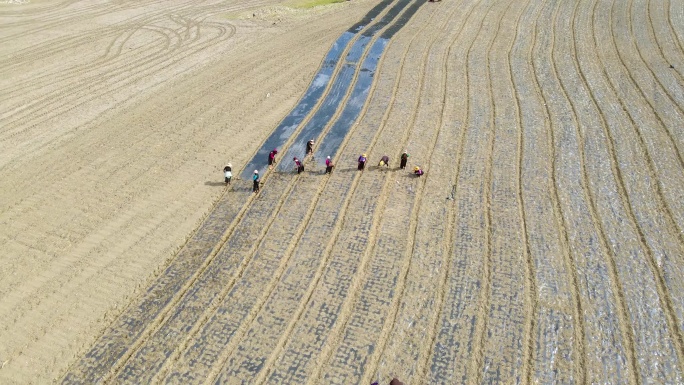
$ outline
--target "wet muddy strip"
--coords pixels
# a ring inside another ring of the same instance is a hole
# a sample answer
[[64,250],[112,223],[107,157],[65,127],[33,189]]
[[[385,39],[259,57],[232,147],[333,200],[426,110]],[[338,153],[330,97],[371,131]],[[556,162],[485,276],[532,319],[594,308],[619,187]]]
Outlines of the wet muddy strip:
[[319,145],[315,155],[316,159],[323,159],[327,156],[335,157],[340,145],[353,124],[357,119],[367,99],[379,61],[390,39],[414,15],[423,2],[416,1],[403,13],[399,19],[386,30],[381,35],[372,45],[362,65],[355,85],[343,111]]
[[335,69],[345,49],[355,36],[377,17],[393,0],[384,0],[366,14],[363,19],[344,32],[333,44],[326,56],[319,70],[314,77],[308,89],[295,107],[281,122],[265,141],[249,163],[242,169],[242,178],[250,179],[254,168],[262,171],[266,168],[269,152],[275,148],[282,147],[318,102],[329,84]]
[[[150,324],[158,317],[160,313],[172,300],[176,293],[187,281],[199,267],[210,252],[229,224],[238,214],[240,206],[230,205],[233,209],[228,213],[219,209],[224,215],[217,215],[217,209],[213,210],[205,224],[198,231],[194,237],[203,241],[200,248],[185,246],[194,258],[176,258],[160,277],[145,293],[139,304],[128,309],[98,340],[83,358],[72,367],[63,379],[63,383],[80,382],[96,382],[108,373],[125,354]],[[249,179],[253,168],[263,169],[269,151],[279,143],[284,143],[313,108],[322,95],[347,44],[370,22],[393,1],[385,0],[371,10],[364,18],[340,36],[326,56],[322,66],[302,99],[291,113],[286,117],[244,170]],[[392,20],[402,8],[396,6],[388,13],[395,15],[388,19],[383,18],[383,27]],[[355,58],[359,61],[364,49],[351,51],[346,59]],[[367,31],[362,35],[366,46],[380,26],[371,33]],[[240,190],[242,200],[247,198],[247,187]],[[215,207],[221,207],[226,201],[225,196]]]
[[[294,157],[303,157],[305,153],[305,147],[308,140],[318,138],[344,102],[344,110],[335,123],[335,127],[329,135],[334,143],[326,145],[325,149],[329,152],[336,151],[352,124],[358,117],[367,97],[378,62],[387,44],[388,39],[379,39],[374,42],[360,69],[359,63],[375,35],[399,15],[412,0],[399,0],[381,20],[369,28],[354,42],[345,59],[345,64],[334,81],[332,88],[322,104],[308,123],[302,129],[283,157],[283,162],[279,164],[278,171],[286,171],[294,166],[290,160]],[[397,29],[406,23],[410,16],[397,19],[391,27]],[[358,70],[359,73],[350,96],[345,103],[345,97]],[[406,10],[415,13],[418,7],[410,7]],[[323,147],[319,146],[318,153],[330,155],[320,151]],[[326,138],[325,142],[330,142],[331,140]]]
[[64,383],[94,383],[100,380],[124,354],[139,335],[157,316],[168,303],[176,292],[180,290],[185,283],[210,254],[214,245],[218,243],[229,224],[238,214],[240,206],[232,204],[231,199],[247,199],[249,191],[247,186],[236,186],[230,199],[222,198],[198,230],[179,253],[172,263],[147,290],[140,301],[126,310],[106,331],[82,359],[73,366],[64,378]]

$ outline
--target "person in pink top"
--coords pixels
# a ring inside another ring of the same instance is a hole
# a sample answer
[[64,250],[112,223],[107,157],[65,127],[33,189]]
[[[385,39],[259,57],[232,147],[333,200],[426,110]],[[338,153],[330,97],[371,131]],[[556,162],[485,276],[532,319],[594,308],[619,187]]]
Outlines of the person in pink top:
[[326,169],[325,173],[328,174],[330,174],[331,173],[334,166],[331,160],[331,156],[327,156],[325,163],[326,165]]
[[278,152],[276,148],[269,153],[269,157],[268,161],[269,169],[271,169],[274,167],[272,166],[276,164],[276,156]]
[[304,166],[302,162],[296,157],[294,157],[293,160],[295,164],[295,169],[296,167],[297,174],[299,174],[304,171]]

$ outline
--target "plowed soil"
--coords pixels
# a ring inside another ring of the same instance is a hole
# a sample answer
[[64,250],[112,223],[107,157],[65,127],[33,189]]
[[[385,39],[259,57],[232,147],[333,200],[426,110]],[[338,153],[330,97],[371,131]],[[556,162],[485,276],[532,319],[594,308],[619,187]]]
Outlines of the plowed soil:
[[[684,384],[684,5],[676,0],[356,0],[306,9],[278,0],[128,1],[0,0],[0,383],[103,383],[386,384],[395,376],[406,384],[555,383]],[[322,95],[281,142],[279,168],[268,170],[263,159],[261,192],[253,195],[251,181],[237,177],[251,174],[269,136],[290,112],[307,102],[303,96],[341,35],[350,37]],[[302,174],[290,172],[291,156],[301,154],[310,131],[321,146]],[[332,154],[336,166],[331,175],[323,174],[325,156]],[[222,169],[232,162],[233,184],[224,185]],[[357,157],[366,152],[370,161],[363,172],[356,170]],[[409,152],[409,168],[399,169],[399,154]],[[382,155],[390,155],[390,168],[375,166]],[[410,171],[420,165],[427,173],[418,179]]]

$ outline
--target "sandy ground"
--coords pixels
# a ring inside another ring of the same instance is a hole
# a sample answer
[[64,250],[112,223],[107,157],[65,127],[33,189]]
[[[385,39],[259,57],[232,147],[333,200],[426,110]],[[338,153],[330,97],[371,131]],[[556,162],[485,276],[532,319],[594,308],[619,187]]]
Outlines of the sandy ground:
[[[384,383],[396,375],[406,383],[684,383],[684,12],[679,1],[618,0],[461,0],[422,4],[384,49],[367,102],[335,155],[336,171],[323,177],[320,162],[308,162],[306,174],[269,173],[259,195],[251,195],[247,180],[225,189],[220,168],[231,161],[237,173],[304,93],[333,42],[381,1],[361,0],[297,11],[277,1],[0,1],[0,383],[201,383]],[[355,172],[355,158],[365,151],[374,165],[382,154],[391,155],[392,169]],[[354,39],[380,39],[371,27],[403,0],[390,1]],[[411,153],[409,166],[420,165],[428,172],[420,179],[394,167],[402,150]],[[339,108],[323,131],[342,115]]]

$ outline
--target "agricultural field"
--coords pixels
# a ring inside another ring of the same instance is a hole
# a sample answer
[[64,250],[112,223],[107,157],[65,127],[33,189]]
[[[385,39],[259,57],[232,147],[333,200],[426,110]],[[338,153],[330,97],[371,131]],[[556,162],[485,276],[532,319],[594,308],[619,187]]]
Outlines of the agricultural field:
[[[140,0],[0,0],[0,384],[62,383],[387,384],[394,376],[407,384],[684,384],[684,4],[679,0],[285,0]],[[224,184],[222,169],[229,161],[234,168],[231,185]],[[305,172],[294,173],[293,156],[304,160]],[[260,192],[252,192],[254,170],[261,174]],[[279,149],[274,168],[266,166],[270,150]],[[408,168],[399,169],[399,154],[409,152]],[[370,159],[364,171],[356,170],[361,153]],[[305,144],[315,139],[313,155],[305,158]],[[376,166],[382,155],[390,156],[389,168]],[[323,173],[328,155],[335,165],[331,174]],[[426,171],[421,178],[411,174],[415,165]]]

